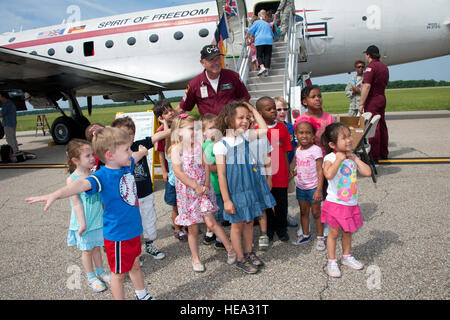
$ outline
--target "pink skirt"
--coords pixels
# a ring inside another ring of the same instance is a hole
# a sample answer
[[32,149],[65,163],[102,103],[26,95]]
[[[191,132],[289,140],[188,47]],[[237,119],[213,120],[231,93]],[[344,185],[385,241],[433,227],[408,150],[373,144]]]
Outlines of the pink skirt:
[[321,223],[328,223],[331,227],[336,228],[341,227],[346,232],[354,232],[363,225],[360,209],[358,205],[352,206],[348,206],[339,204],[325,200],[321,208]]

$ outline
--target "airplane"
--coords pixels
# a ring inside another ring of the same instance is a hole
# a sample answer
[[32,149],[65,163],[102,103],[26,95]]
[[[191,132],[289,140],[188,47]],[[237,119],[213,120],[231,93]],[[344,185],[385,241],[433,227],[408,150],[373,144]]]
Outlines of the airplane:
[[[36,108],[57,108],[63,115],[53,122],[51,130],[52,137],[57,144],[65,144],[72,138],[82,136],[89,121],[83,114],[76,97],[87,97],[88,113],[92,113],[92,96],[100,96],[117,102],[124,101],[151,100],[150,95],[158,94],[163,98],[163,91],[185,89],[188,82],[203,70],[199,62],[199,51],[204,45],[216,42],[214,35],[226,2],[234,10],[228,22],[230,38],[225,41],[227,45],[228,66],[239,56],[245,43],[244,37],[250,18],[262,9],[276,11],[280,1],[238,0],[218,0],[130,13],[57,25],[18,32],[0,34],[0,91],[22,90],[30,103]],[[303,54],[297,62],[298,74],[314,77],[348,72],[355,60],[364,58],[362,51],[372,44],[376,44],[381,50],[382,61],[388,65],[392,65],[421,60],[450,54],[450,2],[446,0],[421,1],[417,0],[357,0],[328,1],[324,0],[295,0],[297,23],[304,24]],[[60,99],[69,100],[70,116],[57,104]]]

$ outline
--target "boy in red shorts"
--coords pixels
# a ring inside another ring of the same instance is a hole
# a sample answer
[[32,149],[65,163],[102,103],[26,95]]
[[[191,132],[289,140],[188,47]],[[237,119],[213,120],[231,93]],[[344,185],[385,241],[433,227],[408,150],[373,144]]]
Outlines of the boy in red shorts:
[[125,299],[124,282],[125,273],[128,273],[135,289],[137,300],[149,300],[154,299],[146,291],[143,277],[138,258],[141,253],[141,247],[140,236],[143,231],[133,170],[136,162],[148,154],[146,147],[140,146],[139,151],[132,154],[130,147],[132,142],[127,132],[118,128],[107,127],[98,131],[93,140],[94,151],[105,165],[90,176],[84,179],[76,180],[52,193],[45,195],[25,199],[28,203],[41,202],[46,202],[45,211],[58,199],[66,198],[86,191],[88,195],[99,192],[105,207],[103,214],[103,231],[105,250],[112,274],[111,279],[111,290],[115,300]]

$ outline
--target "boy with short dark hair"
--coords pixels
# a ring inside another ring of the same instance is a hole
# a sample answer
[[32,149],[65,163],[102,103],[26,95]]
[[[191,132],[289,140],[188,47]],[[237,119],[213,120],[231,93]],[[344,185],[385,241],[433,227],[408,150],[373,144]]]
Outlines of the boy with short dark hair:
[[64,199],[83,192],[90,194],[99,193],[104,204],[103,223],[104,246],[112,274],[111,279],[111,290],[115,300],[125,299],[124,281],[125,273],[129,273],[130,278],[134,286],[137,300],[149,300],[153,299],[151,295],[147,293],[138,258],[141,252],[140,236],[143,230],[139,211],[135,180],[133,174],[135,161],[139,161],[148,154],[148,150],[143,146],[139,146],[139,151],[132,154],[130,147],[131,143],[130,136],[124,131],[117,128],[107,127],[98,131],[93,140],[94,151],[105,165],[90,176],[84,179],[76,180],[50,194],[24,199],[29,203],[40,202],[46,202],[44,212],[58,199]]
[[267,137],[273,149],[271,153],[272,175],[272,187],[271,192],[277,203],[273,212],[272,208],[266,209],[267,219],[267,233],[270,241],[273,241],[273,237],[276,232],[281,241],[286,242],[289,240],[287,229],[288,197],[288,188],[289,178],[292,174],[290,170],[288,159],[288,152],[292,150],[292,146],[288,130],[285,124],[276,121],[277,114],[275,101],[269,97],[262,97],[256,101],[256,108],[265,120],[268,127]]
[[[166,255],[155,247],[154,242],[157,237],[157,229],[156,225],[157,219],[156,211],[154,205],[154,201],[152,181],[149,167],[147,161],[147,157],[143,157],[140,161],[136,162],[134,170],[134,175],[136,182],[139,205],[143,228],[143,239],[145,243],[145,253],[158,260],[164,258]],[[170,135],[170,131],[166,125],[165,130],[140,140],[134,141],[136,128],[134,121],[129,117],[123,117],[115,119],[110,126],[124,130],[129,134],[133,142],[130,148],[134,152],[138,152],[140,144],[150,151],[156,142],[164,139]]]

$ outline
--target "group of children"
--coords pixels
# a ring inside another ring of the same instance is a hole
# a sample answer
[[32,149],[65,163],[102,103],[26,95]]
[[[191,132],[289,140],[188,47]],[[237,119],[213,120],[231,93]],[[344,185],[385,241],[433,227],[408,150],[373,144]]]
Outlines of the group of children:
[[[187,240],[192,256],[192,267],[195,272],[203,272],[205,267],[200,258],[198,245],[199,223],[205,223],[207,228],[204,244],[213,237],[227,253],[227,263],[251,274],[258,272],[265,263],[253,252],[254,220],[259,222],[260,232],[258,248],[265,251],[276,234],[281,241],[289,241],[287,230],[288,181],[295,177],[296,193],[301,215],[301,224],[295,246],[310,241],[309,222],[310,208],[317,227],[317,250],[328,250],[328,275],[339,278],[340,272],[335,255],[336,243],[341,228],[343,255],[341,263],[355,269],[360,269],[364,266],[350,255],[352,233],[363,224],[357,201],[357,172],[364,176],[370,176],[370,168],[352,153],[352,139],[349,128],[340,123],[334,123],[334,118],[322,110],[322,97],[318,87],[310,86],[302,89],[302,102],[308,110],[295,121],[292,127],[283,119],[289,108],[282,98],[260,97],[255,107],[244,101],[234,101],[225,106],[217,116],[211,114],[203,116],[201,121],[188,114],[176,114],[167,100],[159,101],[154,108],[154,114],[162,124],[155,135],[133,143],[135,130],[132,120],[128,118],[118,118],[108,127],[93,128],[93,142],[74,140],[68,144],[69,176],[67,186],[47,195],[27,198],[27,203],[46,202],[44,210],[48,209],[55,200],[70,197],[73,210],[69,237],[82,251],[82,261],[92,288],[102,292],[105,283],[110,283],[114,299],[124,299],[123,276],[128,272],[136,290],[136,299],[152,299],[145,289],[139,258],[141,251],[141,233],[146,243],[146,252],[157,258],[164,255],[154,247],[156,215],[154,211],[151,180],[140,166],[157,140],[165,186],[164,201],[172,207],[172,218],[175,237],[182,242]],[[103,239],[111,276],[103,270],[99,248]],[[96,162],[95,155],[104,164],[97,172],[89,172]],[[231,225],[229,238],[221,225],[220,221],[228,221]],[[324,222],[329,225],[328,238],[324,232]]]

